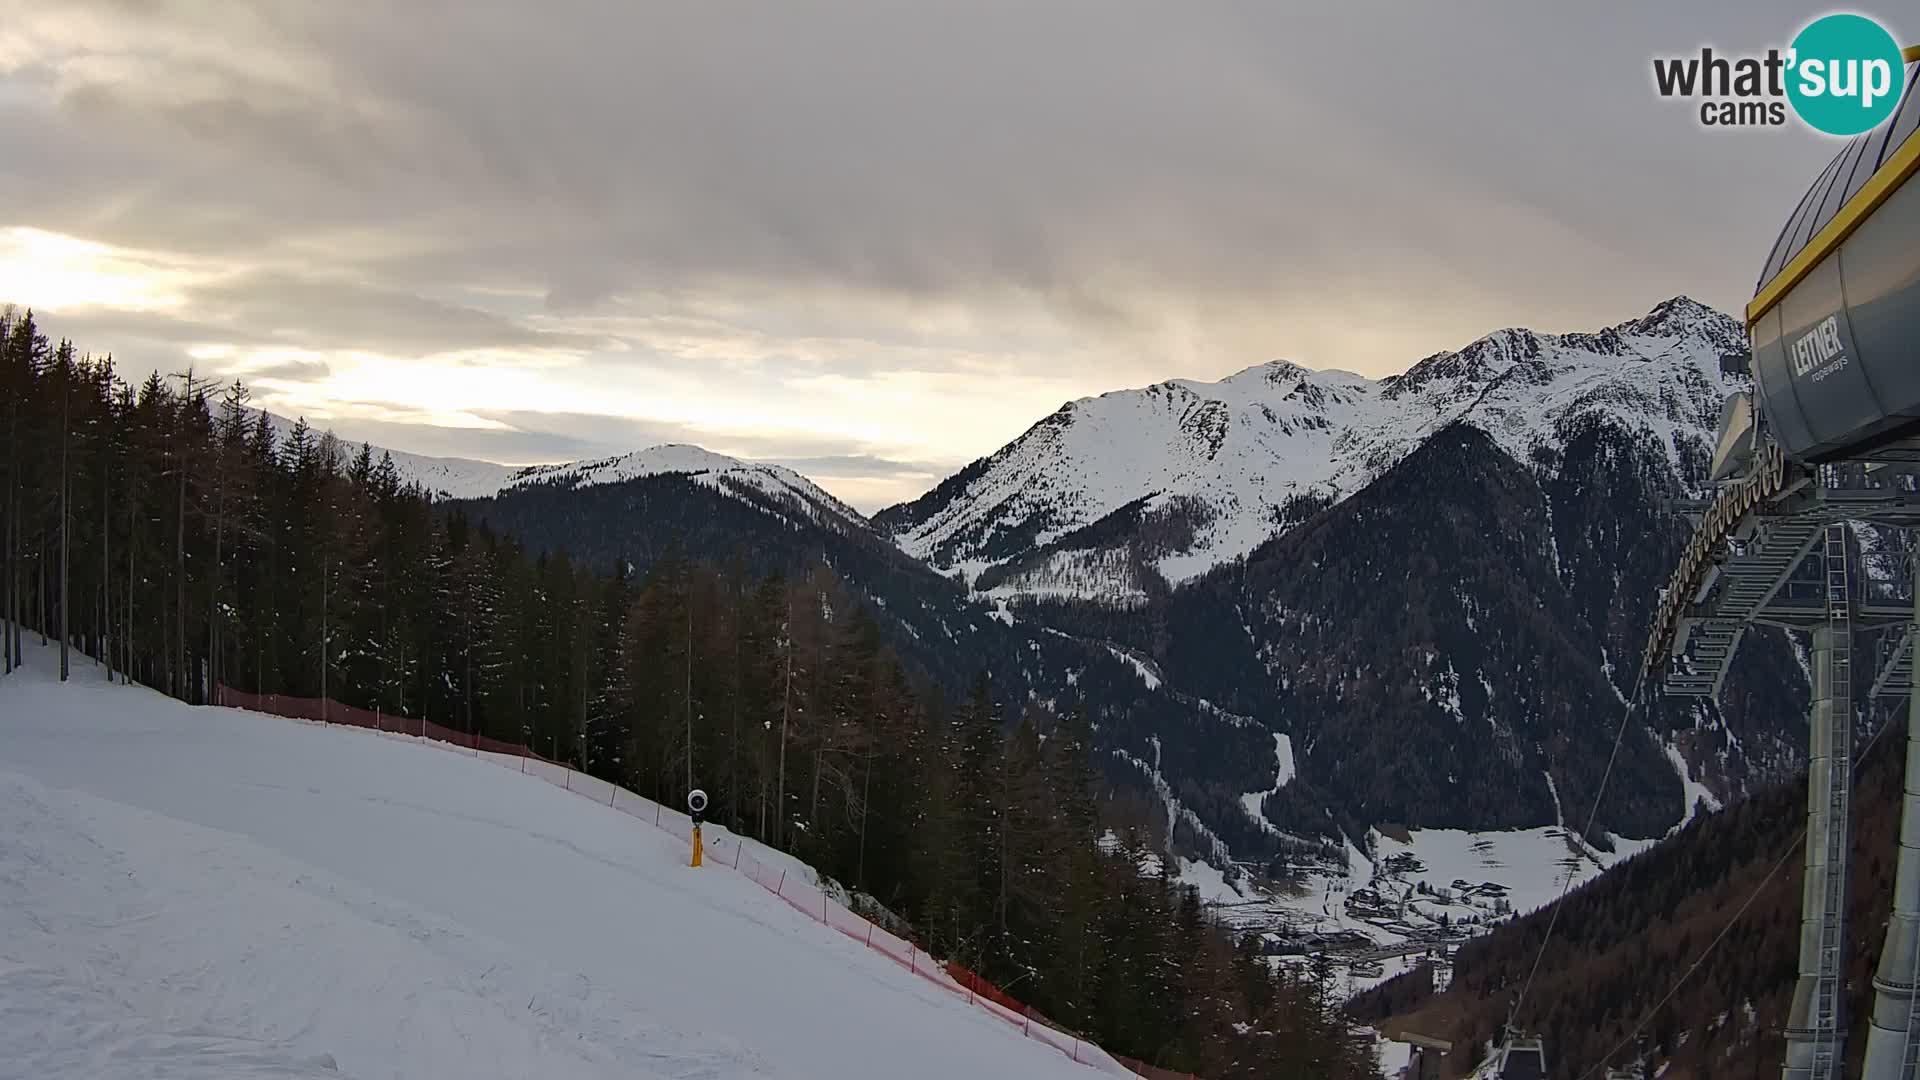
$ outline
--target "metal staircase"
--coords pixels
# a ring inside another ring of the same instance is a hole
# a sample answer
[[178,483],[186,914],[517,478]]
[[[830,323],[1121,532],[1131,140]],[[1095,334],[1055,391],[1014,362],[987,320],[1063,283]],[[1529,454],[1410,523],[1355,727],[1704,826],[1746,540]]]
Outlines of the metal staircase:
[[1789,518],[1766,521],[1736,553],[1728,555],[1709,587],[1701,618],[1684,637],[1690,662],[1684,670],[1676,668],[1665,679],[1667,695],[1716,697],[1744,632],[1819,542],[1822,526],[1818,522]]
[[1882,657],[1879,672],[1871,688],[1871,698],[1906,696],[1911,691],[1913,675],[1913,648],[1915,637],[1913,625],[1909,622]]
[[1727,582],[1715,608],[1716,618],[1745,621],[1754,617],[1778,589],[1779,585],[1814,547],[1822,530],[1821,524],[1804,520],[1787,519],[1769,522],[1737,557],[1740,573]]

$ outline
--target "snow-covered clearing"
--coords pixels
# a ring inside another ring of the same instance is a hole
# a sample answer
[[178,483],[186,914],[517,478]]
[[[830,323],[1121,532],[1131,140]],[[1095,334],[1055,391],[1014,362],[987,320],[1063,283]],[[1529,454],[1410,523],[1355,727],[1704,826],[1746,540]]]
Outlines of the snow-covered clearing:
[[1683,796],[1685,803],[1682,820],[1675,826],[1676,830],[1690,823],[1703,803],[1710,812],[1716,812],[1722,808],[1721,802],[1706,785],[1693,777],[1691,768],[1677,746],[1668,741],[1662,744],[1662,748],[1675,770],[1683,786]]
[[[1582,843],[1579,858],[1569,849],[1562,828],[1542,827],[1515,831],[1412,830],[1404,842],[1372,830],[1367,837],[1377,863],[1349,842],[1345,866],[1305,863],[1290,889],[1275,890],[1243,877],[1231,882],[1217,867],[1183,858],[1177,863],[1179,880],[1198,889],[1223,921],[1240,930],[1259,930],[1299,941],[1312,935],[1348,936],[1336,949],[1417,947],[1473,933],[1509,917],[1525,914],[1560,897],[1571,866],[1574,887],[1657,842],[1612,837],[1613,852],[1603,852]],[[1405,969],[1389,957],[1384,975],[1354,981],[1361,990]]]
[[1376,1033],[1376,1044],[1375,1051],[1383,1074],[1388,1077],[1397,1077],[1411,1062],[1412,1044],[1388,1039]]
[[143,689],[106,686],[84,660],[67,687],[51,681],[52,653],[34,650],[25,671],[0,680],[0,1041],[0,1076],[47,1078],[676,1078],[1086,1078],[1095,1072],[805,915],[728,868],[688,869],[682,843],[622,813],[476,758],[393,737],[177,703]]
[[1413,970],[1425,959],[1422,954],[1410,954],[1402,956],[1389,957],[1382,960],[1380,973],[1376,975],[1366,975],[1356,972],[1351,965],[1340,971],[1338,984],[1343,997],[1349,1000],[1390,980]]
[[1132,666],[1147,689],[1151,691],[1160,688],[1161,680],[1157,673],[1145,662],[1130,652],[1108,645],[1108,650],[1115,658]]
[[1295,760],[1290,737],[1286,734],[1274,733],[1276,761],[1276,781],[1270,790],[1247,793],[1241,797],[1241,804],[1251,820],[1268,832],[1278,832],[1267,819],[1261,805],[1268,794],[1277,794],[1296,774]]
[[1212,904],[1241,902],[1249,896],[1227,880],[1223,871],[1205,862],[1177,857],[1178,872],[1175,876],[1184,884],[1195,888],[1203,902]]
[[1567,831],[1553,826],[1522,830],[1479,832],[1434,829],[1410,831],[1410,844],[1374,832],[1375,843],[1383,862],[1403,852],[1413,855],[1425,869],[1402,876],[1446,890],[1457,878],[1474,885],[1493,883],[1502,886],[1515,914],[1524,914],[1560,898],[1570,865],[1575,866],[1573,888],[1581,885],[1606,867],[1651,845],[1653,841],[1615,840],[1615,851],[1609,854],[1581,845],[1587,856],[1575,860],[1566,840]]

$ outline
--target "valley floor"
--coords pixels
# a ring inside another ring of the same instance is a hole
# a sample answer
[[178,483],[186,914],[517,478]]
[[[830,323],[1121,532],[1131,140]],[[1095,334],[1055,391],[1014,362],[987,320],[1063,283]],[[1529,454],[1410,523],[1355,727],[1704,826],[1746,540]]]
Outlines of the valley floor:
[[51,679],[52,652],[33,650],[26,670],[0,679],[0,1078],[123,1080],[158,1078],[677,1078],[1021,1078],[1079,1080],[1097,1074],[803,915],[732,871],[685,867],[685,847],[665,834],[537,780],[422,744],[223,709],[188,707],[139,688],[109,686],[85,659],[66,687]]

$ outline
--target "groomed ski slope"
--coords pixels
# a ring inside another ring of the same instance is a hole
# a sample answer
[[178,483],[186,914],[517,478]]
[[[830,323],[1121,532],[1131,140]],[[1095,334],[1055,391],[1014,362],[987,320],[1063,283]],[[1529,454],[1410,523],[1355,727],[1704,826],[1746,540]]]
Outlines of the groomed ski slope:
[[472,757],[405,740],[224,709],[187,707],[143,688],[105,686],[91,661],[78,660],[73,684],[53,681],[54,652],[37,648],[24,671],[0,679],[0,1078],[106,1078],[623,1078],[851,1080],[1019,1078],[1085,1080],[1101,1075],[808,917],[727,868],[688,869],[682,843],[626,815]]

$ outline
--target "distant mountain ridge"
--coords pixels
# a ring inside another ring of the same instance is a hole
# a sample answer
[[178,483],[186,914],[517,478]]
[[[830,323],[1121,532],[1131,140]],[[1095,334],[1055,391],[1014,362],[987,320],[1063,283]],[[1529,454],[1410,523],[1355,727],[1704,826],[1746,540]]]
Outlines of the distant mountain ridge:
[[[480,499],[534,487],[580,489],[657,476],[681,476],[724,493],[774,500],[820,521],[865,528],[867,517],[795,471],[779,465],[742,460],[687,444],[662,444],[618,455],[560,463],[517,466],[474,459],[429,456],[377,446],[373,452],[391,456],[399,476],[442,501]],[[297,422],[269,412],[270,420],[282,438]],[[360,444],[342,439],[342,446],[349,449]],[[316,431],[326,431],[325,425],[312,425]]]
[[920,498],[879,511],[873,519],[905,549],[944,570],[960,568],[985,591],[1007,596],[1072,597],[1125,603],[1247,555],[1280,528],[1362,489],[1426,440],[1458,421],[1478,427],[1521,463],[1556,445],[1556,429],[1567,416],[1600,412],[1651,431],[1675,461],[1698,452],[1722,399],[1738,382],[1720,372],[1720,357],[1746,349],[1738,323],[1686,297],[1675,297],[1639,317],[1593,333],[1555,335],[1510,328],[1420,361],[1403,374],[1376,381],[1338,370],[1313,371],[1283,360],[1248,368],[1215,383],[1178,380],[1071,401],[1000,450],[968,466]]
[[[866,518],[792,471],[677,445],[566,465],[482,468],[440,458],[395,463],[468,514],[543,550],[564,550],[597,566],[618,557],[639,571],[672,549],[792,573],[826,565],[870,603],[901,653],[952,690],[987,668],[1010,711],[1027,702],[1086,708],[1097,726],[1110,783],[1159,808],[1166,844],[1222,865],[1363,835],[1371,824],[1476,830],[1562,825],[1590,802],[1644,633],[1646,611],[1687,528],[1665,504],[1700,492],[1717,405],[1740,381],[1721,362],[1745,348],[1738,322],[1679,296],[1640,316],[1589,334],[1501,330],[1381,380],[1270,362],[1211,383],[1180,380],[1073,401],[919,498]],[[1637,715],[1599,819],[1599,833],[1653,837],[1710,803],[1799,766],[1804,673],[1777,632],[1750,634],[1722,705],[1658,705]],[[1274,736],[1285,737],[1295,767],[1287,783],[1275,783]]]
[[[440,499],[473,497],[497,491],[521,471],[521,467],[474,459],[424,455],[387,447],[369,444],[376,460],[382,455],[390,456],[402,481],[415,484],[431,496]],[[304,417],[291,418],[269,410],[258,410],[264,412],[278,439],[283,440],[300,422],[305,421],[316,436],[333,435],[349,458],[362,443],[344,438],[332,432],[326,421],[306,421]]]
[[[1720,402],[1745,382],[1724,359],[1745,354],[1741,324],[1686,297],[1672,297],[1642,315],[1590,333],[1549,334],[1505,328],[1380,380],[1274,361],[1211,383],[1177,380],[1070,402],[1003,448],[972,463],[919,499],[880,511],[872,520],[910,553],[965,574],[975,591],[1054,631],[1109,645],[1172,693],[1288,738],[1298,771],[1280,791],[1202,789],[1233,771],[1228,749],[1182,744],[1186,805],[1219,832],[1239,805],[1262,827],[1317,835],[1331,817],[1351,836],[1380,821],[1420,828],[1500,829],[1562,824],[1591,802],[1654,597],[1688,528],[1668,504],[1706,491],[1705,465]],[[1801,763],[1797,726],[1805,676],[1779,633],[1751,634],[1722,703],[1660,702],[1636,716],[1599,818],[1601,831],[1645,838]]]

